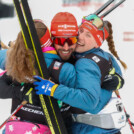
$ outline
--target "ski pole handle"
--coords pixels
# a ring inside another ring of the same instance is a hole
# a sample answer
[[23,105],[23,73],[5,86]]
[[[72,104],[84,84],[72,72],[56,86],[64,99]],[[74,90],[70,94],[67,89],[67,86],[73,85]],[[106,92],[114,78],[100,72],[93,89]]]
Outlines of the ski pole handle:
[[24,101],[21,102],[23,103],[21,103],[23,106],[28,103],[25,99]]
[[22,102],[12,113],[0,126],[0,129],[7,123],[9,119],[13,116],[26,104],[27,104],[27,101],[23,100],[25,101],[22,101]]

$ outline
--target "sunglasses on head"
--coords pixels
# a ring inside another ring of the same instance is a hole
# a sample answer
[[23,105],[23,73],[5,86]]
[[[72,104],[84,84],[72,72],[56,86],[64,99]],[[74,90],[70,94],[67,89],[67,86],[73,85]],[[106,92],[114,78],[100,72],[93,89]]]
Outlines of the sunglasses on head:
[[82,22],[87,21],[93,22],[92,23],[97,29],[102,30],[103,26],[104,28],[103,20],[101,18],[94,14],[92,14],[88,16],[84,16]]
[[56,38],[56,36],[53,40],[54,43],[60,45],[60,46],[64,46],[65,43],[68,43],[69,47],[70,46],[76,43],[77,42],[77,38],[76,37],[66,38]]
[[92,14],[88,16],[84,16],[82,22],[86,21],[90,21],[92,24],[93,25],[99,30],[101,30],[103,33],[103,41],[105,36],[104,27],[104,23],[102,19],[95,14]]

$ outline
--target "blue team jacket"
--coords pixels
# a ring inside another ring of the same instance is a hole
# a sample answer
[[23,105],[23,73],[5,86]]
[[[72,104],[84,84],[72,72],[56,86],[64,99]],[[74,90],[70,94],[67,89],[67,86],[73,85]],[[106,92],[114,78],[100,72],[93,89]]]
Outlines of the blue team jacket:
[[[97,64],[93,61],[89,59],[85,58],[80,58],[83,56],[89,53],[94,53],[105,58],[105,59],[109,60],[109,56],[111,58],[113,66],[114,66],[117,73],[122,74],[119,66],[113,57],[113,56],[99,48],[95,49],[93,49],[89,51],[79,54],[76,54],[76,57],[78,57],[78,59],[75,65],[76,77],[76,83],[74,88],[70,88],[68,87],[63,85],[59,85],[55,91],[54,93],[54,97],[74,107],[80,108],[81,109],[85,111],[93,114],[97,114],[108,102],[110,99],[112,95],[112,91],[109,91],[101,88],[101,73],[99,68]],[[79,123],[73,123],[71,131],[72,131],[72,134],[113,134],[119,131],[118,129],[107,130],[95,127],[92,126]]]

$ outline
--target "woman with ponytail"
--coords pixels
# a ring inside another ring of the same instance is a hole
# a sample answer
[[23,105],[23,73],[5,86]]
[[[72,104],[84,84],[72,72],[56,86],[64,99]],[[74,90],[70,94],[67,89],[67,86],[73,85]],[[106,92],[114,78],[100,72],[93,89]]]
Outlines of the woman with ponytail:
[[[111,54],[106,52],[100,48],[104,41],[107,40],[111,52],[115,57],[120,59],[115,50],[113,41],[112,36],[112,32],[110,23],[104,21],[96,15],[90,15],[88,21],[85,17],[82,21],[82,23],[79,27],[78,35],[78,39],[74,55],[77,60],[75,64],[76,76],[76,80],[75,87],[73,88],[68,87],[61,84],[56,84],[51,81],[42,79],[38,76],[35,77],[37,81],[34,82],[36,94],[41,94],[48,95],[64,102],[72,106],[71,110],[73,119],[71,123],[70,132],[72,134],[121,134],[120,129],[125,125],[126,121],[126,117],[122,107],[122,102],[117,98],[112,98],[113,88],[110,84],[111,88],[112,89],[106,90],[104,83],[108,80],[112,78],[111,77],[114,73],[118,74],[118,78],[117,78],[120,82],[116,89],[118,90],[124,82],[121,70],[118,64],[114,58]],[[120,61],[126,70],[126,64]],[[122,109],[118,110],[118,105]]]

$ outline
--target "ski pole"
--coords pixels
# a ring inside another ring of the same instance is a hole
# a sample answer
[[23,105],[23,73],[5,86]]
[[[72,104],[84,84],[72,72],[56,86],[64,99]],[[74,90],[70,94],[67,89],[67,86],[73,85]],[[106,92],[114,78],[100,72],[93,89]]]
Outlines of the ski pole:
[[92,13],[98,15],[99,14],[107,7],[115,0],[110,0],[107,2],[94,13]]
[[126,0],[122,0],[119,2],[110,9],[100,16],[102,18],[103,18],[111,12],[120,5]]
[[[132,131],[132,133],[134,134],[134,129],[130,120],[129,117],[127,118],[130,127]],[[115,91],[116,96],[121,99],[120,94],[119,94],[119,91],[117,90]],[[124,108],[124,111],[126,115],[128,115],[125,108]],[[123,106],[123,107],[125,107]]]
[[25,101],[21,101],[23,102],[19,105],[18,106],[7,119],[0,125],[0,129],[7,123],[9,119],[17,113],[27,102],[28,101],[23,100]]
[[[122,0],[116,4],[111,8],[101,15],[100,18],[103,18],[111,12],[125,1],[126,0]],[[111,3],[115,1],[116,0],[110,0],[107,2],[102,6],[95,12],[93,14],[99,15],[102,11],[108,7]],[[89,13],[88,17],[90,15]]]

